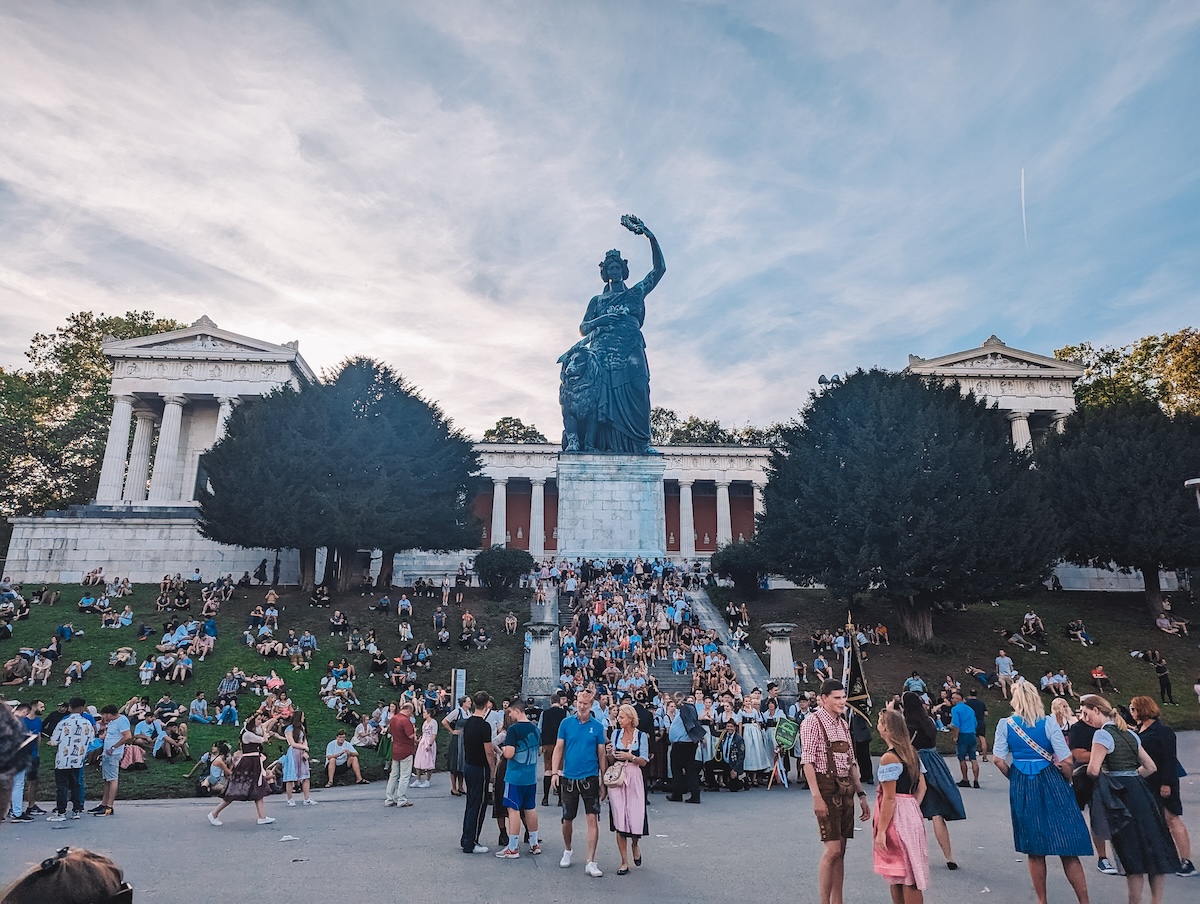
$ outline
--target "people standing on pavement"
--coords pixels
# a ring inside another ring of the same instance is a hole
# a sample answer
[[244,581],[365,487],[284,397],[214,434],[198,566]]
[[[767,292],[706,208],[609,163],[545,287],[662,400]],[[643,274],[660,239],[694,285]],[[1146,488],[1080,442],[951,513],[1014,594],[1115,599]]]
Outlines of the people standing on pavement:
[[1129,710],[1137,725],[1137,731],[1143,747],[1155,763],[1156,771],[1145,779],[1152,793],[1157,795],[1170,833],[1175,843],[1181,866],[1176,875],[1189,878],[1199,875],[1192,861],[1190,836],[1182,818],[1183,813],[1177,764],[1177,739],[1174,731],[1159,720],[1160,712],[1158,705],[1149,696],[1137,696],[1130,702]]
[[407,791],[410,785],[416,748],[415,726],[413,722],[414,704],[410,702],[404,702],[388,722],[388,731],[392,744],[390,773],[385,795],[385,806],[411,807],[413,803],[407,799]]
[[102,708],[103,745],[101,763],[102,778],[105,784],[100,804],[91,811],[94,816],[105,817],[114,815],[114,807],[118,786],[121,760],[124,754],[126,743],[132,740],[131,726],[128,717],[120,713],[116,705],[110,704]]
[[700,804],[700,775],[701,765],[696,756],[699,742],[704,739],[704,730],[699,721],[698,713],[694,704],[683,699],[681,694],[677,694],[676,709],[668,730],[668,739],[671,746],[669,756],[673,781],[671,794],[666,797],[667,801],[680,802],[685,801],[684,792],[688,794],[686,802]]
[[68,797],[72,804],[72,819],[80,818],[84,810],[84,795],[83,770],[89,745],[96,736],[95,727],[82,715],[87,704],[83,698],[75,697],[68,701],[69,714],[57,723],[49,742],[56,749],[55,760],[56,808],[46,821],[66,821]]
[[1039,904],[1047,903],[1047,856],[1059,856],[1066,876],[1080,904],[1087,904],[1089,899],[1084,872],[1079,858],[1090,855],[1093,850],[1087,827],[1073,798],[1070,781],[1071,759],[1069,750],[1056,719],[1047,716],[1037,688],[1030,682],[1019,680],[1014,684],[1011,697],[1014,715],[998,723],[993,746],[993,761],[1002,774],[1009,779],[1010,812],[1015,850],[1025,854],[1032,883]]
[[458,702],[457,706],[442,719],[442,725],[451,735],[447,751],[447,765],[450,776],[450,792],[452,796],[461,796],[465,794],[463,766],[463,746],[462,729],[471,714],[468,708],[471,698],[464,695]]
[[224,823],[217,817],[233,801],[251,801],[255,804],[258,825],[267,825],[275,822],[275,818],[266,815],[264,799],[270,792],[270,777],[267,771],[263,747],[269,732],[260,726],[261,716],[257,712],[246,719],[241,736],[241,754],[230,775],[222,801],[215,810],[208,812],[207,817],[211,825],[219,827]]
[[506,762],[502,804],[507,810],[507,844],[496,856],[501,859],[518,859],[522,821],[527,828],[529,836],[529,854],[540,855],[541,849],[538,834],[539,826],[536,808],[537,794],[537,768],[541,737],[537,726],[530,721],[519,698],[510,701],[508,713],[512,723],[506,731],[501,753]]
[[285,785],[288,806],[296,806],[292,796],[298,784],[302,792],[304,805],[315,805],[316,801],[310,798],[311,770],[309,754],[309,742],[306,719],[302,711],[296,710],[292,713],[291,724],[283,731],[287,746],[282,758],[283,772],[282,779]]
[[951,734],[956,746],[956,756],[960,766],[962,778],[957,787],[964,788],[972,786],[968,779],[968,761],[971,766],[974,788],[978,789],[980,772],[977,745],[977,719],[974,709],[966,703],[961,690],[952,691],[951,724]]
[[980,758],[983,762],[988,762],[988,741],[986,720],[988,712],[985,702],[979,699],[977,689],[972,688],[964,702],[971,708],[976,717],[976,727],[977,747]]
[[840,681],[828,678],[822,683],[818,698],[818,708],[801,724],[802,744],[801,764],[812,792],[813,806],[824,848],[818,871],[820,904],[840,904],[842,896],[846,842],[854,836],[854,800],[857,795],[861,808],[860,820],[867,821],[871,816],[853,752],[849,727],[843,716],[846,706],[846,693]]
[[464,853],[477,854],[488,853],[488,848],[480,843],[479,838],[486,815],[485,805],[488,785],[495,768],[495,751],[491,742],[492,729],[486,718],[491,708],[491,696],[485,691],[477,691],[471,698],[473,711],[470,717],[458,724],[462,733],[463,757],[461,766],[466,787],[463,825],[460,846]]
[[549,806],[549,795],[553,772],[553,756],[558,734],[559,725],[568,714],[565,696],[562,691],[555,691],[551,698],[550,706],[541,714],[539,727],[543,765],[543,789],[541,806]]
[[1146,784],[1145,777],[1154,774],[1156,767],[1137,734],[1129,730],[1119,712],[1103,696],[1085,695],[1080,701],[1082,719],[1095,729],[1087,772],[1096,783],[1093,795],[1093,819],[1097,816],[1097,809],[1102,808],[1115,852],[1126,874],[1129,904],[1137,904],[1142,900],[1145,878],[1149,877],[1152,904],[1161,904],[1165,886],[1164,875],[1180,871],[1181,863],[1157,799]]
[[901,708],[911,740],[924,767],[927,789],[921,803],[922,812],[926,819],[932,821],[935,837],[950,870],[955,870],[959,867],[954,859],[947,822],[966,819],[965,810],[960,792],[953,779],[943,757],[937,749],[937,730],[925,704],[918,695],[907,691],[901,698]]
[[896,904],[921,904],[929,879],[928,851],[920,802],[926,790],[920,759],[912,746],[902,714],[892,709],[883,709],[876,725],[887,750],[881,758],[877,775],[878,783],[874,819],[874,871],[887,880],[892,901]]
[[638,713],[631,704],[622,704],[618,710],[615,728],[607,753],[614,762],[623,764],[621,783],[608,787],[610,810],[610,830],[616,833],[616,841],[621,863],[616,875],[623,876],[630,872],[629,859],[630,852],[634,866],[641,867],[642,857],[639,845],[640,838],[649,835],[645,787],[642,769],[648,762],[649,750],[647,735],[638,729]]
[[418,788],[429,788],[436,761],[438,724],[436,717],[427,707],[423,717],[421,737],[418,743],[413,763],[413,770],[417,777],[416,781],[412,783],[411,787]]
[[576,693],[576,711],[561,722],[553,756],[551,789],[559,793],[562,803],[562,832],[565,849],[559,864],[561,868],[570,868],[573,855],[573,823],[582,800],[587,824],[587,859],[584,871],[591,877],[603,876],[596,859],[599,836],[598,819],[601,801],[606,797],[606,790],[600,779],[607,765],[605,728],[591,713],[595,695],[595,683],[587,682]]

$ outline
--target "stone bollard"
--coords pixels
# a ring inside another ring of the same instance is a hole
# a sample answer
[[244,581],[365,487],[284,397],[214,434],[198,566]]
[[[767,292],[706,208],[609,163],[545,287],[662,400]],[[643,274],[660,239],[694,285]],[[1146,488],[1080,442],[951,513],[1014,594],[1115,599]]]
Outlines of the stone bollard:
[[794,703],[798,694],[798,686],[794,668],[794,661],[791,644],[791,635],[796,626],[792,623],[770,623],[762,626],[769,636],[770,661],[769,666],[770,679],[779,686],[779,696],[789,704]]

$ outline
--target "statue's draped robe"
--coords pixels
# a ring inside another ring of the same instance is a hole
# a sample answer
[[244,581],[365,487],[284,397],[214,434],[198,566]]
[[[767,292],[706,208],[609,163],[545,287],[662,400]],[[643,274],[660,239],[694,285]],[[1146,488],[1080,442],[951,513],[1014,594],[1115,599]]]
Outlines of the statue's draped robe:
[[607,290],[591,299],[584,320],[584,324],[606,313],[624,311],[615,322],[606,322],[587,335],[587,344],[598,361],[600,386],[597,415],[598,424],[593,451],[611,453],[644,454],[650,446],[650,411],[649,370],[641,328],[645,315],[645,297],[658,282],[659,274],[653,272],[632,287],[612,292]]

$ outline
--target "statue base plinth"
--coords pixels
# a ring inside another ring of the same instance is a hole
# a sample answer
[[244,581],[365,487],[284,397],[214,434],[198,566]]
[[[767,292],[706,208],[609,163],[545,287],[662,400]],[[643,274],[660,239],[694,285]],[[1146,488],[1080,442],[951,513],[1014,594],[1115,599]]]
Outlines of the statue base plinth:
[[666,460],[660,455],[624,455],[589,453],[560,453],[557,467],[558,513],[557,549],[559,557],[614,558],[640,557],[647,559],[666,558],[666,526],[663,482]]

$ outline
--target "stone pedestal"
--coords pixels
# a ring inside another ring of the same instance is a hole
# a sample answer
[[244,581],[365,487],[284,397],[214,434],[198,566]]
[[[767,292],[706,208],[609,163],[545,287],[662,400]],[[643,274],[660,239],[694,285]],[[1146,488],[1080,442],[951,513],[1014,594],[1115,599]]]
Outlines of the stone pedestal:
[[770,662],[769,669],[770,677],[779,687],[779,696],[792,703],[798,695],[798,687],[794,669],[794,661],[791,644],[791,633],[797,626],[792,623],[771,623],[763,625],[763,629],[767,632],[769,640]]
[[557,685],[557,674],[555,656],[558,625],[552,622],[530,622],[524,626],[533,634],[532,647],[526,655],[526,663],[522,691],[522,697],[526,699],[533,697],[539,706],[546,706]]
[[564,453],[559,456],[557,468],[558,507],[558,556],[569,558],[581,556],[590,558],[631,557],[641,555],[645,560],[666,556],[666,525],[663,481],[665,468],[664,457],[657,455],[623,455]]

